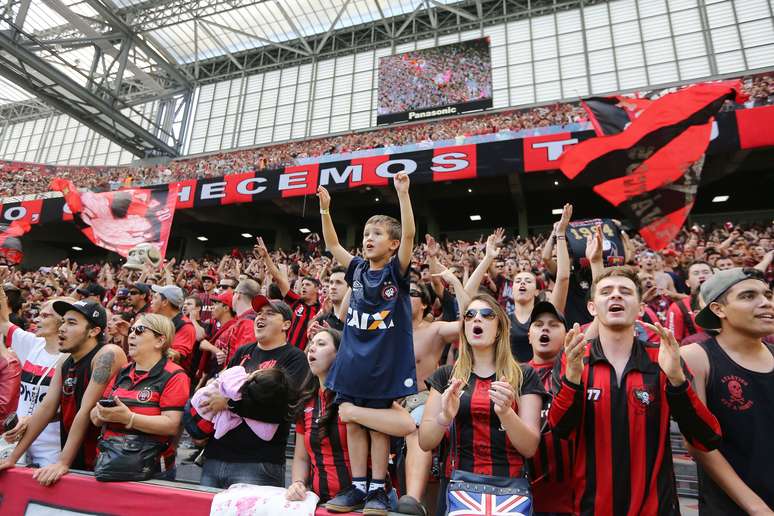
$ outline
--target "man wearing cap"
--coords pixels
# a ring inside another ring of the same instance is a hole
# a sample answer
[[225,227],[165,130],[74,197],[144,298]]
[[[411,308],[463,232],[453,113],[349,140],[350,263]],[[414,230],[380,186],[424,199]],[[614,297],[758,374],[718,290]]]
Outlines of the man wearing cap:
[[[266,414],[271,418],[280,417],[278,430],[270,441],[265,441],[256,436],[245,422],[218,439],[210,439],[205,448],[205,461],[200,485],[225,489],[236,482],[284,487],[285,477],[285,448],[290,426],[285,414]],[[284,370],[294,389],[299,389],[309,371],[308,363],[303,352],[287,342],[287,333],[291,327],[292,313],[290,307],[282,301],[274,301],[258,295],[254,300],[253,307],[257,314],[254,324],[254,336],[256,342],[240,347],[227,367],[243,366],[248,374],[258,369],[279,368]],[[240,414],[239,402],[230,401],[219,394],[213,393],[201,408],[211,412],[230,410]]]
[[[200,349],[207,354],[202,358],[207,361],[203,365],[203,370],[207,377],[211,377],[218,373],[231,358],[238,347],[250,341],[243,342],[232,350],[230,344],[235,345],[235,339],[232,343],[233,328],[237,321],[233,308],[233,294],[227,291],[212,297],[213,304],[212,315],[212,322],[217,323],[219,327],[210,338],[204,339],[200,342]],[[251,340],[254,339],[254,331]]]
[[680,352],[694,375],[693,381],[698,397],[704,401],[720,422],[723,438],[718,449],[710,452],[690,449],[699,466],[700,515],[772,514],[774,507],[774,441],[770,435],[774,425],[774,346],[765,343],[764,338],[774,333],[774,305],[771,288],[757,269],[733,268],[718,272],[700,287],[705,306],[696,316],[696,321],[701,327],[718,331],[717,335],[702,342],[683,347]]
[[133,319],[135,319],[140,315],[149,311],[149,302],[148,297],[150,293],[150,285],[143,283],[136,283],[129,288],[128,296],[128,302]]
[[202,306],[200,312],[200,320],[205,322],[209,321],[212,316],[214,298],[215,294],[214,290],[217,284],[217,278],[215,273],[211,272],[208,272],[201,275],[202,285],[203,292],[199,293],[198,296],[201,301]]
[[106,289],[100,285],[96,283],[90,283],[85,287],[76,289],[76,295],[82,300],[95,303],[102,303],[103,298],[106,292]]
[[713,274],[712,268],[707,262],[701,261],[695,261],[687,268],[687,284],[691,292],[690,296],[676,301],[672,303],[667,311],[667,325],[679,343],[685,339],[701,332],[695,320],[695,314],[700,310],[699,301],[699,290],[704,282],[711,278]]
[[[559,438],[548,425],[542,424],[543,431],[539,449],[530,461],[530,467],[533,474],[533,490],[536,513],[571,514],[573,510],[572,451],[571,441]],[[562,350],[567,332],[566,318],[547,300],[535,304],[530,316],[528,338],[533,351],[533,358],[528,362],[538,375],[547,393],[552,392],[553,370]],[[541,423],[544,423],[551,404],[551,395],[545,397],[541,414]]]
[[44,400],[40,403],[27,422],[27,430],[9,458],[0,465],[0,471],[12,467],[48,424],[59,414],[60,420],[62,451],[58,462],[37,470],[33,475],[43,486],[52,485],[71,469],[92,470],[96,459],[96,448],[99,429],[91,425],[89,414],[101,396],[108,382],[128,361],[121,347],[110,344],[103,344],[107,318],[104,308],[99,304],[81,300],[74,303],[59,300],[53,303],[54,311],[64,319],[59,329],[59,352],[71,354],[57,369]]
[[171,346],[169,350],[169,356],[185,370],[188,374],[192,376],[192,363],[195,352],[196,338],[196,331],[190,320],[181,313],[180,309],[184,302],[184,293],[180,287],[173,285],[152,285],[151,289],[154,293],[151,300],[151,312],[166,316],[173,322],[176,332]]

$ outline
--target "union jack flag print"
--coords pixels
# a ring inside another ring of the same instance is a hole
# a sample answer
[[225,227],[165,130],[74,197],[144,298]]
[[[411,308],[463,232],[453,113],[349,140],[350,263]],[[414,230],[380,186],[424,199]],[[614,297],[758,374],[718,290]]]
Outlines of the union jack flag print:
[[512,516],[516,515],[525,516],[532,516],[532,501],[530,497],[518,495],[501,495],[477,493],[472,493],[464,491],[451,491],[449,498],[448,516]]

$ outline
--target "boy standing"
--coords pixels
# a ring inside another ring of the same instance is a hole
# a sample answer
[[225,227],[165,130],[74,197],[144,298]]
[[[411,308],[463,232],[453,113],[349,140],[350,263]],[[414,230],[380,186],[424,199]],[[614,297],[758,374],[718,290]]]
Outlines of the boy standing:
[[[328,250],[347,271],[345,277],[352,290],[341,346],[327,379],[326,386],[337,393],[336,403],[352,403],[357,406],[378,409],[390,409],[393,400],[417,393],[408,272],[412,255],[415,226],[409,194],[408,174],[400,173],[393,178],[400,204],[401,222],[384,215],[373,216],[366,223],[363,236],[363,258],[353,256],[339,243],[329,210],[331,197],[323,186],[318,189],[324,239]],[[387,515],[388,501],[385,487],[389,450],[389,436],[367,429],[357,423],[347,424],[347,438],[353,484],[325,505],[332,512],[350,512],[363,506],[366,515]],[[371,481],[367,486],[367,471],[370,437]]]

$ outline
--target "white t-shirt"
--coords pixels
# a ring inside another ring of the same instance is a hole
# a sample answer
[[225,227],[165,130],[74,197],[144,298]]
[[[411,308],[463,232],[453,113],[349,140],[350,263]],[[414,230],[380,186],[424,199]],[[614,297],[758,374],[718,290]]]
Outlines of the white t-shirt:
[[[20,418],[30,416],[45,396],[56,371],[56,363],[65,356],[60,353],[50,354],[45,348],[45,339],[11,325],[7,336],[7,340],[18,357],[22,365],[19,402],[17,409],[17,414]],[[48,424],[28,450],[28,460],[38,464],[42,467],[56,461],[61,450],[60,433],[60,426],[58,420]]]

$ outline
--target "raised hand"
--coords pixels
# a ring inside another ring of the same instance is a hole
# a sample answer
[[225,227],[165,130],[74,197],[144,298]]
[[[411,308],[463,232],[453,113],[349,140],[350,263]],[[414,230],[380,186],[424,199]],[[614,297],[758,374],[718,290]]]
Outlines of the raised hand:
[[437,422],[442,426],[449,426],[454,418],[456,416],[460,406],[460,398],[462,394],[464,386],[464,382],[460,379],[452,379],[451,383],[446,389],[442,395],[441,402],[441,412],[437,417]]
[[573,327],[567,334],[565,338],[564,350],[566,357],[566,364],[565,375],[567,380],[575,384],[580,384],[584,367],[583,360],[586,345],[585,336],[580,330],[579,324],[575,323]]
[[505,236],[505,230],[502,228],[498,228],[487,238],[486,245],[486,256],[494,259],[498,256],[501,250],[501,246],[504,240]]
[[556,231],[556,235],[564,235],[571,220],[573,211],[573,204],[568,203],[563,206],[562,214],[557,226]]
[[400,194],[404,193],[408,193],[409,189],[410,181],[408,174],[401,172],[394,176],[394,184],[396,191]]
[[680,355],[680,346],[672,332],[658,323],[655,324],[641,323],[646,327],[660,336],[660,344],[658,356],[658,360],[659,366],[666,376],[670,383],[674,386],[682,385],[686,381],[686,377],[682,367]]
[[425,237],[426,243],[426,255],[428,259],[435,257],[437,257],[440,251],[440,247],[436,240],[430,235],[428,233]]
[[317,196],[319,200],[321,210],[329,210],[331,198],[329,193],[325,187],[319,185],[317,192]]
[[269,253],[267,248],[262,238],[263,237],[256,237],[256,244],[253,249],[255,255],[259,257],[262,261],[269,257]]
[[506,378],[502,378],[498,381],[492,382],[489,392],[490,399],[494,405],[494,410],[497,416],[499,417],[505,414],[510,410],[512,410],[516,395],[512,386],[507,382]]
[[603,243],[602,226],[596,226],[593,235],[587,239],[585,255],[589,262],[598,262],[602,261],[603,255]]

